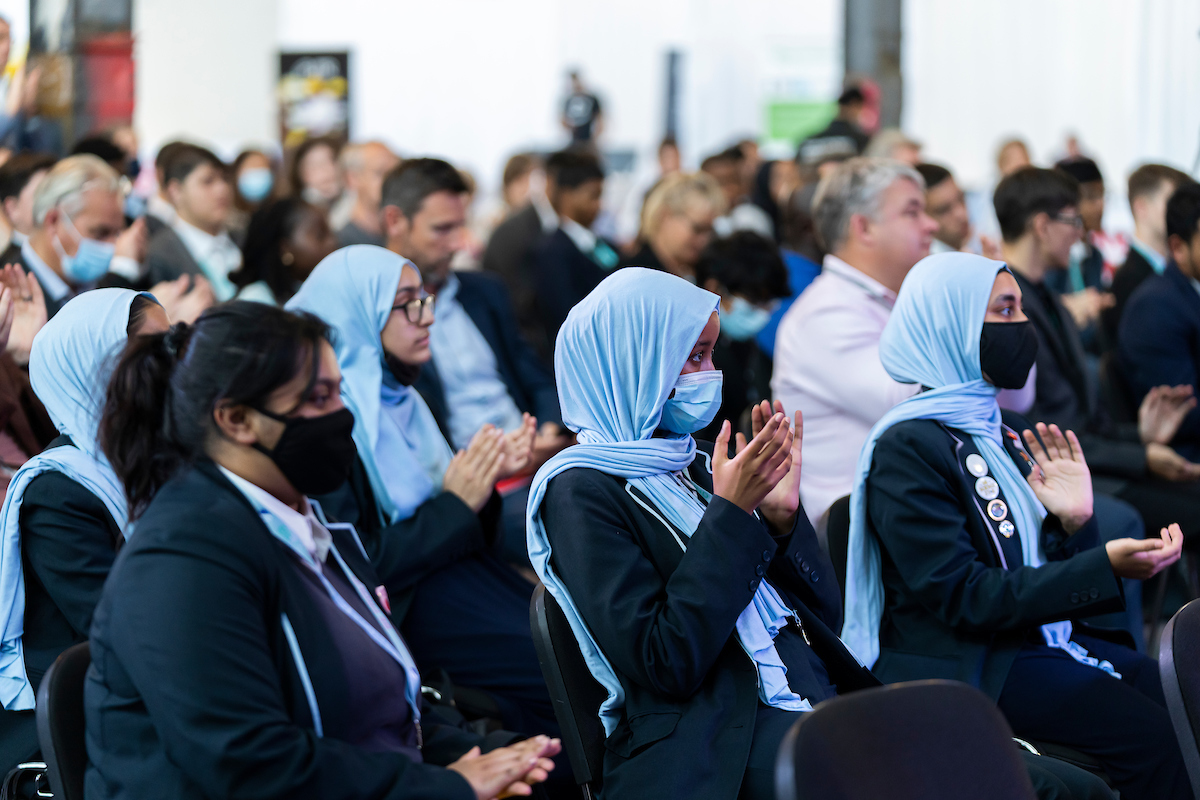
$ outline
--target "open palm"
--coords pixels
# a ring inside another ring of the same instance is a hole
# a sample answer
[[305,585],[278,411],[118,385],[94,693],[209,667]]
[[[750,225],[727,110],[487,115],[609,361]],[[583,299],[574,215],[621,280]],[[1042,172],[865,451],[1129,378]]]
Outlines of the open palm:
[[[760,510],[767,519],[778,527],[788,530],[800,505],[799,495],[803,430],[803,421],[801,413],[797,410],[794,421],[794,436],[791,447],[791,466],[788,472],[767,495],[760,505]],[[774,413],[784,413],[781,401],[775,401],[773,409],[770,402],[764,400],[753,407],[751,415],[752,435],[756,437]],[[740,432],[736,437],[738,453],[746,446],[746,438]]]
[[1077,437],[1071,430],[1064,435],[1057,425],[1038,423],[1036,427],[1041,443],[1031,430],[1025,430],[1024,436],[1027,447],[1037,463],[1027,479],[1035,494],[1048,511],[1061,519],[1068,530],[1074,530],[1083,525],[1092,516],[1093,498],[1090,472]]

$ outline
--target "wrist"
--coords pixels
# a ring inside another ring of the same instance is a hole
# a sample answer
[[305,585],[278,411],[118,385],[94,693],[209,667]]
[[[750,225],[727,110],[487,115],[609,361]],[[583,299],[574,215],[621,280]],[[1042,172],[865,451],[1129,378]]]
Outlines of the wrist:
[[1092,515],[1091,511],[1069,514],[1059,515],[1059,519],[1065,532],[1069,535],[1072,535],[1082,528],[1091,519]]

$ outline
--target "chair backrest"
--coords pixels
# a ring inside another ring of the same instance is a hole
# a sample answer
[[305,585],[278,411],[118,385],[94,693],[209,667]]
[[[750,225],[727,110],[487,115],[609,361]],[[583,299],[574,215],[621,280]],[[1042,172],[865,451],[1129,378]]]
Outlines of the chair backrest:
[[1200,672],[1200,600],[1193,600],[1178,611],[1166,625],[1161,638],[1158,659],[1162,685],[1169,713],[1195,795],[1200,798]]
[[606,736],[597,712],[608,693],[592,676],[584,660],[565,615],[553,597],[540,584],[535,590],[531,604],[531,624],[536,652],[562,733],[563,746],[566,751],[576,780],[589,793],[598,788],[601,780]]
[[776,768],[776,795],[778,800],[962,800],[1034,800],[1034,792],[1011,732],[995,703],[975,688],[959,682],[938,680],[896,684],[854,692],[825,702],[801,716],[782,742]]
[[838,499],[830,508],[827,514],[826,529],[826,535],[830,558],[833,564],[835,572],[842,595],[843,605],[845,601],[845,585],[848,557],[848,541],[850,522],[850,496],[846,495]]
[[83,642],[64,651],[45,674],[37,692],[36,703],[36,719],[39,742],[46,765],[51,789],[58,800],[84,800],[84,777],[88,762],[85,737],[84,701],[83,697],[85,676],[91,661],[89,643]]

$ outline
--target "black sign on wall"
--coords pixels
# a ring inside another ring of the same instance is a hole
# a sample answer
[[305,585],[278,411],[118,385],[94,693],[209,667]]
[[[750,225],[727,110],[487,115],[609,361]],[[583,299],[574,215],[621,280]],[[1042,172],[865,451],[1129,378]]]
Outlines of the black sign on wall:
[[349,101],[349,54],[345,51],[335,52],[292,52],[280,54],[280,75],[278,89],[280,108],[280,138],[285,149],[295,146],[305,139],[314,136],[330,136],[346,141],[350,136]]

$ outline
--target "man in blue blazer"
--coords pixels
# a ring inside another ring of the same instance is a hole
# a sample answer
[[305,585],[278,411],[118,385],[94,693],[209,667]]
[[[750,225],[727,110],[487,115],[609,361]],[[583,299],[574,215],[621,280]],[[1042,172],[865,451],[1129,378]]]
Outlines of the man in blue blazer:
[[[1162,274],[1145,280],[1132,295],[1121,319],[1118,337],[1119,364],[1138,402],[1155,386],[1189,385],[1195,389],[1200,375],[1200,185],[1185,183],[1172,194],[1167,204],[1166,227],[1171,258]],[[1183,457],[1194,463],[1200,462],[1200,408],[1192,407],[1170,444]]]

